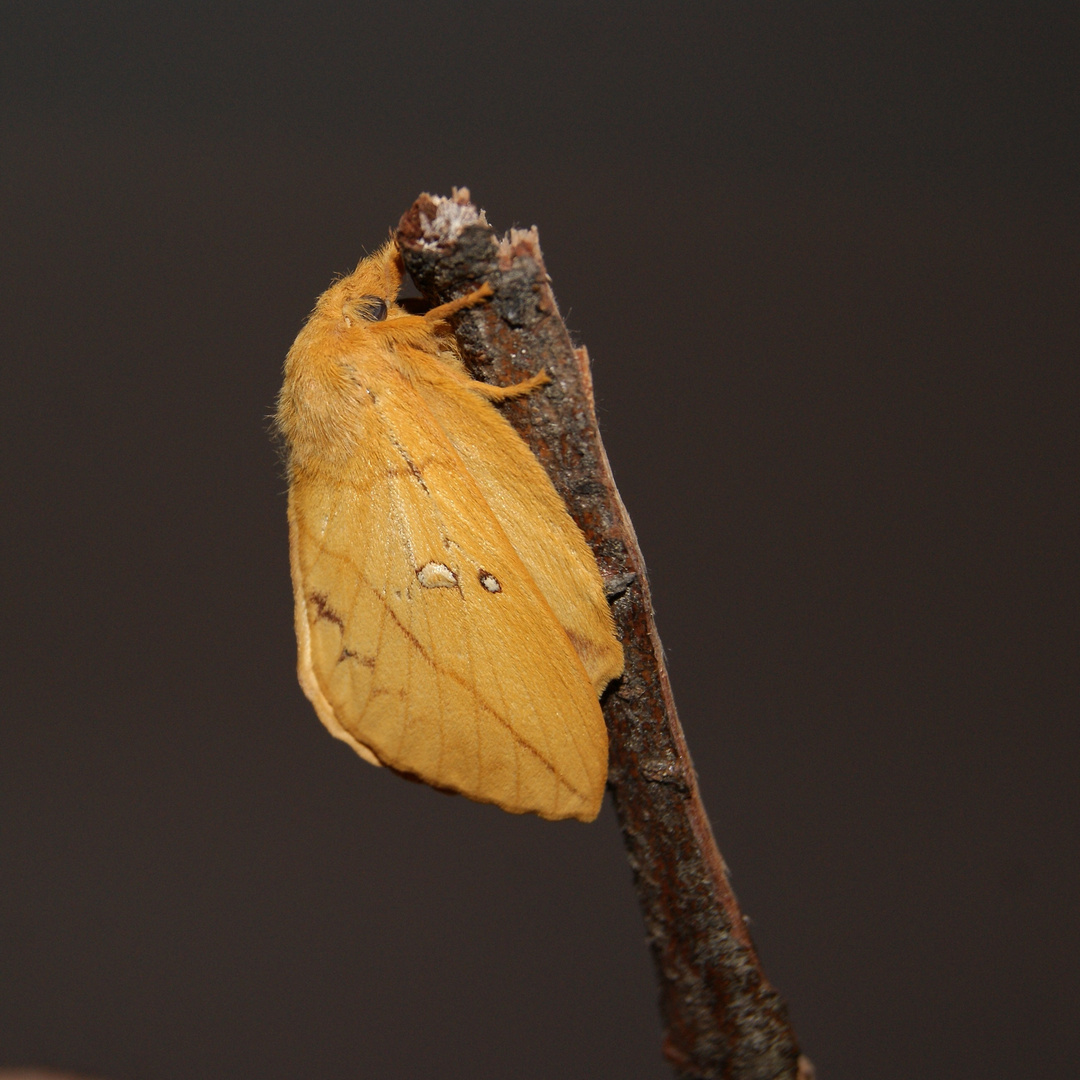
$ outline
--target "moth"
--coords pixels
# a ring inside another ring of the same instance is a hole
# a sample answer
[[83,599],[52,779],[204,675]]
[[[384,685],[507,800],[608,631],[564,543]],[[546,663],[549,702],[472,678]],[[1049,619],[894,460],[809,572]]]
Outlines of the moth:
[[507,388],[470,378],[447,318],[492,296],[488,285],[418,316],[397,303],[404,268],[399,250],[390,242],[323,293],[288,354],[275,420],[286,447],[289,488],[288,511],[299,682],[325,726],[368,762],[514,813],[533,812],[545,818],[593,820],[599,811],[607,775],[608,742],[598,696],[623,671],[623,656],[594,556],[538,461],[498,409],[498,403],[540,390],[550,380],[545,371]]

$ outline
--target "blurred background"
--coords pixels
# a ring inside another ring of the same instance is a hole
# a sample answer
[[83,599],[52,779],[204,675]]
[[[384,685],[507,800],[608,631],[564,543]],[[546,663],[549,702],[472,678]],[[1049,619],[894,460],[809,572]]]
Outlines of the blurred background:
[[765,963],[823,1080],[1074,1076],[1079,1056],[1077,466],[1080,102],[1076,5],[982,2],[607,4],[7,3],[0,6],[0,290],[3,650],[0,695],[0,1065],[43,1065],[119,1080],[664,1077],[652,968],[611,808],[593,826],[516,818],[372,770],[324,731],[296,684],[282,469],[268,430],[283,357],[318,291],[382,242],[418,193],[467,184],[497,229],[536,224],[564,316],[592,357],[603,436],[648,562],[677,700],[711,818]]

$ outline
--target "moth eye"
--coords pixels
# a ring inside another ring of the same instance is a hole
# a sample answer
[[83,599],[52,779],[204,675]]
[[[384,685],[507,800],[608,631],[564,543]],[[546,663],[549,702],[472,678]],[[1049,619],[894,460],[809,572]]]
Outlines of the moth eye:
[[372,295],[364,295],[354,302],[353,309],[357,316],[365,321],[376,322],[385,320],[387,315],[387,304],[382,298]]

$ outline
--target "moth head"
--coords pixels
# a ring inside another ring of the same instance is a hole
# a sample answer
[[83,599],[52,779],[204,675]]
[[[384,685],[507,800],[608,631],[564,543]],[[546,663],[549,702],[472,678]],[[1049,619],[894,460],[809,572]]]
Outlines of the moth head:
[[344,319],[348,325],[378,322],[399,313],[395,302],[400,288],[404,270],[401,255],[392,240],[375,253],[362,260],[353,272],[335,283],[322,297],[319,305],[333,320]]
[[404,270],[402,257],[395,243],[391,240],[376,252],[361,261],[353,273],[347,278],[353,295],[372,295],[382,297],[388,301],[395,300],[400,289]]

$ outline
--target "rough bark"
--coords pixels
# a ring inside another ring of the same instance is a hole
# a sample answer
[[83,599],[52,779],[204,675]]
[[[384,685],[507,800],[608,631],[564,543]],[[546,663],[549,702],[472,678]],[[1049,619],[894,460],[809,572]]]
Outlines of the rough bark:
[[500,241],[463,189],[448,199],[422,195],[402,218],[396,235],[408,270],[421,293],[432,304],[443,303],[489,281],[495,290],[492,302],[460,314],[455,327],[473,376],[506,386],[545,368],[554,380],[544,391],[505,405],[506,414],[541,461],[591,545],[601,569],[625,651],[626,673],[607,691],[602,705],[611,740],[609,784],[627,850],[659,980],[665,1056],[681,1077],[772,1080],[811,1076],[809,1063],[799,1053],[783,1000],[765,977],[712,834],[674,703],[652,612],[648,582],[633,528],[617,491],[597,428],[586,349],[575,349],[557,309],[535,231],[515,231]]

